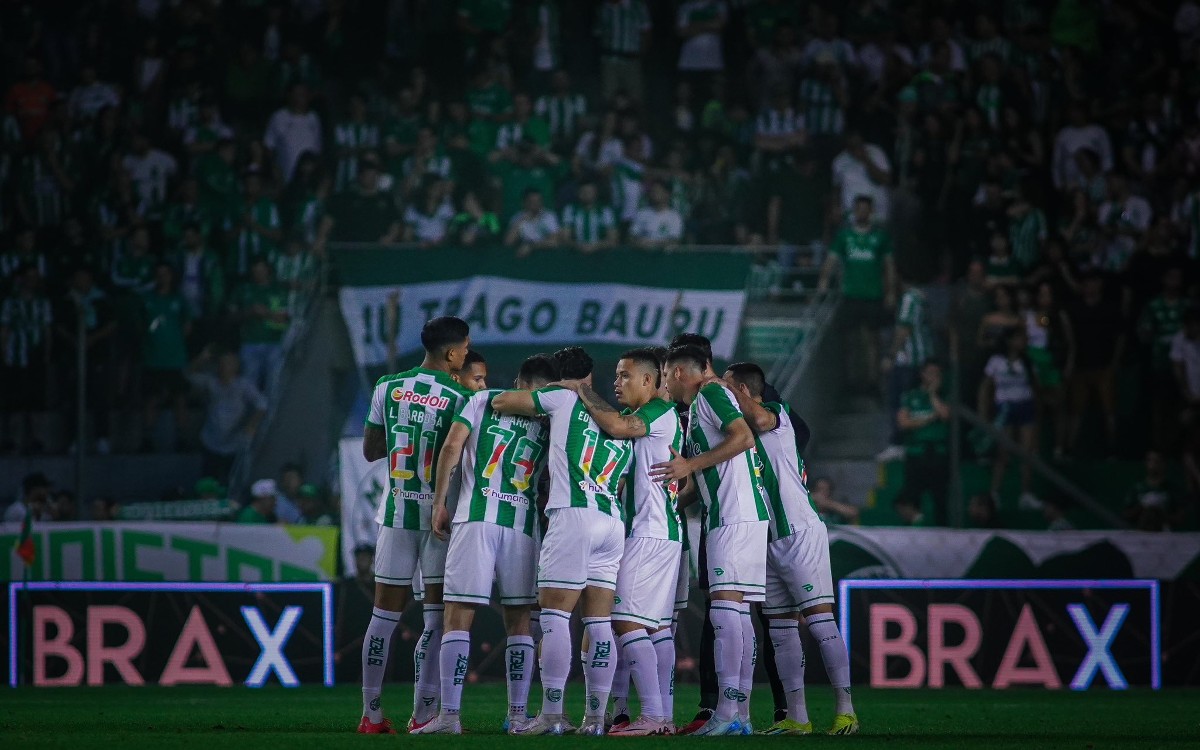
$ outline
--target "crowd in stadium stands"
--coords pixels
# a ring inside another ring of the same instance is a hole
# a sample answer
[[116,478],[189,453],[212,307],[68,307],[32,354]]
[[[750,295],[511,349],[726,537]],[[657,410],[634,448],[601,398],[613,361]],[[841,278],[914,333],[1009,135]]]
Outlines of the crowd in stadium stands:
[[[78,337],[83,335],[94,451],[112,451],[108,414],[115,408],[143,414],[147,451],[163,408],[175,413],[177,442],[192,441],[187,402],[206,405],[198,440],[210,475],[223,478],[263,414],[291,324],[302,311],[329,242],[488,244],[518,257],[570,245],[591,253],[615,244],[733,243],[764,245],[785,265],[807,244],[841,259],[841,286],[865,345],[862,384],[884,390],[899,419],[889,455],[939,473],[946,466],[942,408],[952,362],[959,395],[1028,449],[1044,446],[1051,457],[1152,453],[1185,466],[1190,496],[1200,491],[1200,320],[1193,307],[1200,236],[1200,4],[1193,2],[1108,3],[1097,0],[810,0],[591,0],[256,0],[36,1],[0,7],[5,75],[0,143],[0,310],[5,388],[0,438],[4,451],[53,451],[30,416],[52,402],[71,423]],[[1140,494],[1128,517],[1144,528],[1168,528],[1184,506],[1177,493],[1166,506],[1154,492]],[[1135,407],[1119,409],[1117,381],[1133,378]],[[950,309],[930,310],[930,289],[953,288]],[[892,329],[890,351],[876,350],[876,328]],[[1007,460],[997,455],[993,505]],[[1037,505],[1024,472],[1021,502]],[[1103,441],[1082,440],[1095,420]]]

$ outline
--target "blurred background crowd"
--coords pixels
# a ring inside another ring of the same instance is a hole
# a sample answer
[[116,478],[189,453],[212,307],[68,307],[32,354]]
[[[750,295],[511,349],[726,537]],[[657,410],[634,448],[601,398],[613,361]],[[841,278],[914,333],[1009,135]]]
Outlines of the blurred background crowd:
[[[821,284],[840,287],[864,342],[850,373],[860,391],[878,394],[898,416],[893,444],[880,455],[941,477],[948,440],[939,404],[957,398],[1050,462],[1115,458],[1146,460],[1146,480],[1130,490],[1127,520],[1149,530],[1192,524],[1200,475],[1200,316],[1194,308],[1200,224],[1200,3],[1188,1],[1053,0],[654,0],[96,0],[41,0],[0,6],[4,114],[0,129],[0,334],[4,380],[0,452],[200,450],[218,487],[262,418],[291,328],[316,292],[329,242],[386,243],[432,253],[442,244],[476,244],[518,257],[566,246],[599,253],[611,245],[731,244],[761,246],[763,261],[782,267],[841,257],[840,282],[828,263]],[[94,443],[83,447],[32,417],[48,410],[73,425],[81,348]],[[970,501],[983,526],[999,502],[1007,452],[999,448],[992,491]],[[116,440],[108,423],[115,412],[143,426]],[[1019,492],[1021,507],[1044,508],[1024,474]],[[896,503],[907,521],[919,520],[918,501],[904,494]],[[1165,480],[1167,465],[1181,467],[1182,482]]]

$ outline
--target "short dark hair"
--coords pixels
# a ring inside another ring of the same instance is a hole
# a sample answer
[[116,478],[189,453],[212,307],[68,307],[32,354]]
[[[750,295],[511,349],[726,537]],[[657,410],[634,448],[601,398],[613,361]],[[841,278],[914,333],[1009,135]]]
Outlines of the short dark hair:
[[486,360],[482,354],[476,350],[470,349],[464,359],[462,369],[465,369],[474,364],[482,364],[486,365]]
[[520,366],[517,377],[517,381],[539,387],[559,379],[559,367],[555,357],[542,353],[529,356]]
[[461,343],[467,340],[470,331],[469,326],[464,320],[451,316],[443,316],[427,321],[421,330],[421,341],[425,351],[431,354],[440,354],[450,347]]
[[669,343],[669,350],[673,350],[679,347],[688,346],[694,346],[701,349],[706,359],[706,364],[711,364],[713,360],[711,340],[706,337],[697,333],[681,333],[674,336]]
[[661,380],[662,362],[660,357],[654,348],[645,347],[647,348],[637,348],[629,350],[620,355],[620,359],[626,359],[651,370],[654,376],[654,383],[656,388],[661,386]]
[[571,346],[556,351],[553,356],[557,363],[560,371],[560,377],[564,379],[582,379],[593,373],[594,363],[591,357],[583,348],[576,346]]
[[759,365],[751,362],[741,362],[729,365],[726,369],[737,383],[745,385],[753,398],[762,396],[766,383],[765,373]]
[[669,367],[681,364],[693,365],[698,370],[703,371],[709,361],[704,351],[701,347],[694,345],[688,344],[686,345],[672,347],[669,351],[666,358],[666,362]]

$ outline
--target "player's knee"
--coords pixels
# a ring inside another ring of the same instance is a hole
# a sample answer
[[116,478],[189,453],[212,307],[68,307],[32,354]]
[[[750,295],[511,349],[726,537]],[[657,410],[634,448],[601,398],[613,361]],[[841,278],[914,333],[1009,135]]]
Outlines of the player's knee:
[[807,619],[819,614],[833,614],[833,604],[819,604],[804,609],[800,614]]
[[633,622],[621,620],[612,620],[612,627],[617,636],[621,636],[638,631],[645,631],[645,628]]

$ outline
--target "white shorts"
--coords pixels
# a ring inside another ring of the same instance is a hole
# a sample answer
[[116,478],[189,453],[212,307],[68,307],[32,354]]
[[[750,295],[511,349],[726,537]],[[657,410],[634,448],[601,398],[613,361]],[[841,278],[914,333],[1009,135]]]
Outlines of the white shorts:
[[677,570],[681,557],[681,542],[653,538],[633,537],[625,540],[624,551],[617,580],[612,619],[631,622],[653,629],[671,623],[678,576]]
[[690,551],[685,548],[681,552],[675,592],[674,610],[677,611],[686,609],[689,602],[690,584],[690,570],[691,566],[690,557]]
[[740,591],[746,601],[765,601],[767,537],[767,521],[738,523],[719,527],[708,532],[706,539],[706,551],[709,592],[726,591]]
[[815,523],[788,536],[769,543],[767,551],[766,596],[763,612],[767,614],[781,614],[800,611],[817,605],[834,603],[834,598],[827,528],[824,523]]
[[554,588],[580,590],[588,586],[615,589],[618,572],[624,548],[624,525],[620,520],[588,508],[558,508],[548,511],[549,526],[542,543],[537,569],[537,584],[539,588]]
[[400,586],[414,586],[414,577],[419,574],[424,583],[441,583],[444,576],[446,543],[439,541],[429,530],[414,530],[392,527],[380,526],[375,555],[375,578],[381,583]]
[[453,525],[446,558],[444,600],[469,604],[487,605],[490,601],[494,581],[498,590],[501,606],[529,605],[537,601],[536,580],[537,546],[533,538],[518,530],[483,521],[470,521]]

